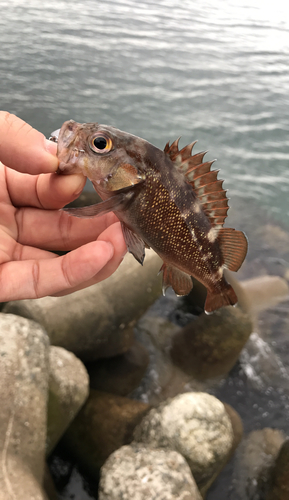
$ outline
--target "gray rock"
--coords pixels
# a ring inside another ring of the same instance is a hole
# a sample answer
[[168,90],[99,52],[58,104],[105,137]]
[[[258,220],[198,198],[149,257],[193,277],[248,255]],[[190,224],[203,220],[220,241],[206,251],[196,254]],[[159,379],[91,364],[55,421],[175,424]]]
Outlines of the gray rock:
[[252,324],[248,315],[238,308],[225,307],[216,311],[211,315],[202,314],[192,322],[175,334],[172,340],[171,357],[174,363],[187,374],[201,380],[218,376],[228,373],[237,360],[241,351],[248,339],[252,331]]
[[25,499],[34,500],[42,500],[46,497],[41,487],[44,472],[46,429],[46,414],[48,379],[48,364],[49,342],[45,331],[36,323],[13,315],[0,314],[0,398],[1,402],[0,419],[0,444],[1,456],[0,479],[0,500],[11,500]]
[[149,408],[146,404],[123,397],[98,391],[92,389],[88,399],[68,429],[63,438],[66,446],[77,459],[82,466],[90,475],[95,476],[110,454],[120,447],[131,442],[133,438],[133,432],[135,427],[140,421]]
[[233,444],[233,433],[230,419],[222,403],[214,397],[205,393],[185,393],[163,403],[149,412],[135,429],[134,437],[137,442],[141,442],[155,448],[163,448],[177,451],[185,457],[190,467],[196,482],[202,494],[207,490],[224,465],[231,451]]
[[287,438],[282,445],[273,467],[270,481],[269,490],[265,500],[288,500],[289,496],[289,438]]
[[72,353],[60,347],[51,346],[49,356],[50,365],[49,384],[48,413],[47,424],[47,446],[46,453],[48,456],[84,403],[88,396],[89,390],[89,380],[87,372],[82,362]]
[[254,389],[260,391],[266,391],[269,386],[276,387],[280,391],[284,390],[287,394],[289,383],[289,371],[280,358],[274,351],[270,344],[264,340],[255,332],[251,334],[251,335],[247,343],[240,356],[240,363],[247,377],[247,384]]
[[111,455],[101,469],[101,477],[99,491],[99,500],[201,500],[201,496],[198,490],[189,468],[183,457],[178,452],[158,449],[149,449],[143,445],[123,446]]
[[127,352],[116,357],[94,361],[87,366],[87,368],[90,380],[90,387],[94,389],[100,390],[121,396],[125,396],[132,392],[139,384],[146,371],[149,361],[149,357],[147,349],[138,342],[134,342],[134,343]]
[[87,361],[104,357],[112,357],[127,351],[133,342],[133,326],[137,320],[155,300],[161,294],[161,277],[157,276],[162,260],[150,249],[147,253],[143,268],[131,255],[127,255],[118,269],[111,277],[104,281],[88,288],[63,297],[46,297],[35,300],[14,301],[6,304],[4,311],[33,319],[44,326],[50,338],[51,344],[61,346],[74,353],[83,360]]
[[263,500],[267,496],[273,466],[283,443],[285,438],[282,432],[278,430],[267,428],[251,432],[238,448],[236,455],[236,468],[234,474],[234,480],[236,491],[239,496],[242,500]]

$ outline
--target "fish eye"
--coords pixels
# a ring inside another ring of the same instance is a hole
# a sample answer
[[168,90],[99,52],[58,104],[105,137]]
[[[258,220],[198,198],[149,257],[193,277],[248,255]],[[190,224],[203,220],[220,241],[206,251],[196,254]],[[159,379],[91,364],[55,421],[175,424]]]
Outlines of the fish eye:
[[99,134],[94,135],[91,140],[90,143],[90,148],[94,151],[101,154],[109,152],[112,148],[112,141],[109,137],[102,133],[97,133]]

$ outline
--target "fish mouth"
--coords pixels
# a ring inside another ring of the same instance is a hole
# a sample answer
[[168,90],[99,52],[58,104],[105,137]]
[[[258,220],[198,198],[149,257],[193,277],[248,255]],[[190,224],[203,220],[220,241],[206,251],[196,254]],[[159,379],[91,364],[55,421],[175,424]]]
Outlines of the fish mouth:
[[60,128],[51,133],[49,139],[53,142],[57,143],[57,156],[59,160],[59,166],[57,172],[63,174],[77,173],[80,167],[79,162],[80,157],[82,153],[85,153],[85,150],[80,146],[83,144],[77,144],[80,142],[78,138],[78,132],[81,125],[73,120],[69,120],[64,123]]

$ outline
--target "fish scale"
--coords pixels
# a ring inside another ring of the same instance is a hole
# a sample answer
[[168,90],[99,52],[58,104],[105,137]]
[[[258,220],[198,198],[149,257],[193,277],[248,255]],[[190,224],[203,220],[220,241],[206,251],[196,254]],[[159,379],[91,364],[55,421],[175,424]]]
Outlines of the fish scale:
[[217,178],[219,170],[211,170],[214,161],[203,162],[205,151],[192,155],[192,149],[197,141],[179,150],[179,138],[171,144],[167,143],[164,152],[142,139],[112,127],[95,123],[80,124],[71,120],[64,123],[56,139],[58,143],[59,173],[65,174],[81,172],[88,177],[103,201],[94,206],[71,209],[65,209],[68,214],[80,217],[94,217],[112,210],[120,219],[127,248],[139,262],[143,263],[146,248],[151,248],[162,257],[163,293],[170,285],[178,295],[184,295],[190,292],[193,285],[191,275],[205,285],[207,289],[205,311],[209,313],[223,306],[236,304],[237,298],[233,289],[222,274],[225,268],[235,271],[239,269],[247,253],[247,240],[243,232],[230,228],[222,228],[229,208],[226,192],[223,188],[223,181]]

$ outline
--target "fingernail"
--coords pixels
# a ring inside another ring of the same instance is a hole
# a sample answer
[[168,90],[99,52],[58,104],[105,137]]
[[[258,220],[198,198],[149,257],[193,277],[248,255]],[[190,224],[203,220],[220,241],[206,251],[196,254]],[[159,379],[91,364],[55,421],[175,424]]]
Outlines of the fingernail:
[[75,198],[80,195],[85,185],[86,181],[86,177],[85,177],[81,174],[73,174],[65,176],[65,184],[67,192],[71,193],[71,196],[75,197]]

